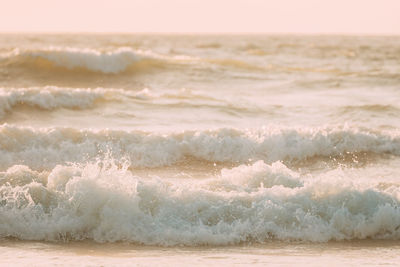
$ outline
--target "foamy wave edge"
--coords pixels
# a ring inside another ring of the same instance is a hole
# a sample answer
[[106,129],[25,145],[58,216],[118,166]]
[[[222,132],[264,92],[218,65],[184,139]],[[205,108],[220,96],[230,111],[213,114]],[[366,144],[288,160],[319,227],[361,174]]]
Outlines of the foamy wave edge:
[[317,156],[337,156],[354,153],[368,152],[382,154],[400,155],[400,136],[398,132],[376,132],[365,129],[343,127],[329,128],[331,127],[290,129],[291,128],[267,127],[253,130],[223,129],[200,131],[186,131],[175,133],[160,133],[136,131],[98,130],[80,130],[72,128],[49,128],[37,129],[3,124],[0,128],[0,167],[4,169],[15,164],[25,164],[35,169],[52,168],[56,165],[68,162],[88,162],[108,152],[117,160],[128,158],[131,162],[132,167],[156,167],[172,165],[181,161],[188,157],[203,161],[216,162],[244,163],[257,160],[263,160],[270,163],[279,160],[301,160]]
[[15,63],[24,65],[25,64],[34,64],[34,66],[38,68],[42,67],[42,64],[36,64],[31,60],[41,59],[51,63],[55,66],[66,68],[71,70],[77,68],[93,72],[98,72],[106,74],[116,74],[126,71],[131,66],[139,63],[144,60],[162,61],[167,59],[162,56],[155,54],[149,51],[144,51],[140,50],[136,51],[127,47],[123,47],[110,51],[101,51],[87,48],[63,47],[51,47],[47,49],[35,50],[25,50],[15,49],[14,51],[1,55],[0,59],[6,60],[10,60]]
[[114,89],[96,88],[92,89],[88,88],[67,88],[52,86],[48,86],[44,87],[20,88],[0,88],[0,117],[4,117],[8,113],[12,111],[15,106],[24,105],[45,110],[53,110],[58,108],[77,109],[83,109],[92,108],[96,101],[102,100],[107,101],[115,101],[120,100],[125,96],[135,96],[134,94],[130,94],[122,89]]
[[169,246],[180,245],[229,245],[250,242],[266,242],[271,240],[324,242],[332,240],[348,240],[370,238],[400,240],[400,211],[399,207],[400,185],[394,185],[384,190],[374,186],[364,187],[352,182],[340,180],[336,177],[305,180],[280,162],[268,165],[261,161],[248,166],[243,165],[230,170],[223,170],[221,175],[210,179],[176,183],[155,178],[147,179],[136,176],[125,167],[118,168],[111,160],[79,166],[57,166],[49,172],[36,172],[25,166],[17,165],[0,174],[0,238],[14,237],[24,240],[67,241],[90,239],[99,242],[113,242],[122,241],[140,244]]
[[210,106],[224,107],[239,110],[243,108],[234,105],[218,98],[208,95],[204,92],[198,92],[183,88],[179,90],[167,90],[161,93],[150,90],[148,88],[138,91],[132,91],[114,88],[75,88],[51,86],[43,87],[13,88],[0,88],[0,118],[1,118],[12,112],[15,108],[23,105],[42,110],[52,111],[60,108],[71,109],[89,109],[93,108],[100,102],[105,103],[109,102],[132,101],[138,104],[144,105],[147,103],[154,105],[164,105],[155,100],[162,99],[169,99],[171,104],[195,105],[200,105],[194,101],[203,101],[199,103],[206,105],[205,102],[211,102]]

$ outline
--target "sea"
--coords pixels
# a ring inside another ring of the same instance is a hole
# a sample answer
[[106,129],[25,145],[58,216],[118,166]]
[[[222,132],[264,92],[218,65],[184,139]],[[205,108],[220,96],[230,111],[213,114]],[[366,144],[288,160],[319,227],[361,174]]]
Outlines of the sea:
[[396,266],[400,260],[400,36],[283,35],[109,34],[4,34],[0,35],[0,266],[230,266],[234,265],[275,266]]

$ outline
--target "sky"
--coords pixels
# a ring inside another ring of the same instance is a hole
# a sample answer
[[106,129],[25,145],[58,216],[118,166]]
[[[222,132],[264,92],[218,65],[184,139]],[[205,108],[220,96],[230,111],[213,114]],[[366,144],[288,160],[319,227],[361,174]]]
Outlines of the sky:
[[290,33],[327,34],[332,33],[355,34],[400,34],[400,0],[0,0],[0,32],[115,32],[208,33]]

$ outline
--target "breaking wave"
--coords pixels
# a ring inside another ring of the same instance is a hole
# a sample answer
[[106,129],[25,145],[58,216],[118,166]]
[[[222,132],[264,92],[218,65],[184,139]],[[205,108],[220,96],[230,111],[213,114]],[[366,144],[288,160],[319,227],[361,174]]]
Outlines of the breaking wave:
[[291,129],[274,127],[243,131],[234,129],[225,129],[201,131],[187,131],[167,134],[136,131],[96,130],[79,130],[72,128],[52,128],[36,129],[24,127],[19,127],[3,124],[0,128],[0,167],[4,169],[16,164],[24,164],[36,169],[47,169],[66,162],[88,162],[109,151],[115,159],[128,158],[131,162],[132,167],[155,167],[166,166],[181,162],[190,157],[198,160],[213,162],[242,163],[258,160],[263,160],[269,163],[279,160],[288,161],[297,161],[319,156],[332,157],[363,152],[368,153],[400,155],[400,137],[398,132],[372,132],[366,129],[350,128],[313,128]]
[[332,173],[330,177],[315,177],[308,179],[290,170],[281,163],[266,164],[260,161],[248,166],[244,165],[230,170],[223,170],[221,175],[204,180],[173,181],[156,178],[146,179],[135,175],[125,167],[118,168],[111,160],[85,165],[58,165],[49,172],[38,172],[21,165],[15,165],[0,174],[0,238],[12,237],[27,240],[68,241],[89,239],[98,242],[130,242],[139,244],[171,246],[176,245],[226,245],[243,243],[266,242],[270,240],[296,240],[316,242],[373,238],[400,240],[400,185],[393,185],[385,190],[371,185],[367,186],[344,180]]
[[75,88],[66,88],[50,86],[45,87],[21,88],[12,88],[10,89],[0,88],[0,118],[3,117],[15,107],[22,105],[33,107],[46,110],[51,110],[59,108],[78,109],[84,109],[93,107],[95,103],[102,100],[107,101],[115,101],[128,94],[120,89],[109,89],[97,88],[93,89]]
[[50,47],[50,48],[38,50],[25,50],[15,49],[8,53],[0,54],[0,62],[3,61],[9,64],[32,69],[35,71],[40,70],[53,71],[62,70],[90,72],[104,74],[118,74],[128,72],[136,73],[153,69],[166,69],[181,65],[188,66],[192,64],[210,71],[215,71],[215,67],[210,68],[210,64],[225,68],[230,68],[248,71],[265,71],[264,67],[257,66],[244,61],[230,58],[222,58],[218,59],[194,57],[186,55],[164,55],[155,53],[151,51],[139,50],[134,50],[128,47],[123,47],[109,51],[102,51],[94,49],[67,47]]
[[17,49],[7,54],[3,54],[1,58],[15,65],[35,68],[36,69],[50,69],[57,67],[72,70],[77,69],[81,71],[99,72],[105,74],[115,74],[125,72],[132,68],[137,71],[143,69],[154,67],[162,67],[173,63],[173,59],[168,60],[167,58],[145,51],[135,51],[129,48],[121,48],[111,51],[104,52],[93,49],[81,49],[70,47],[53,47],[46,49],[21,51]]

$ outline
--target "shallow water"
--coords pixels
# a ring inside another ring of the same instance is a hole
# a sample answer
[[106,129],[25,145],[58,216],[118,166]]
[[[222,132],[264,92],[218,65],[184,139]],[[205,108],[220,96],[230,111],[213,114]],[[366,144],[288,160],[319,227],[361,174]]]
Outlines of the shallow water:
[[273,242],[262,245],[257,244],[225,247],[146,247],[129,244],[97,244],[84,242],[65,244],[34,242],[17,242],[13,241],[0,244],[0,251],[3,255],[2,264],[14,264],[18,262],[20,266],[31,266],[36,264],[42,266],[66,265],[83,266],[146,266],[153,265],[174,266],[215,266],[228,265],[277,266],[319,266],[361,266],[397,266],[399,259],[399,242],[387,241],[378,241],[363,240],[365,241],[333,242],[318,244],[290,243]]

